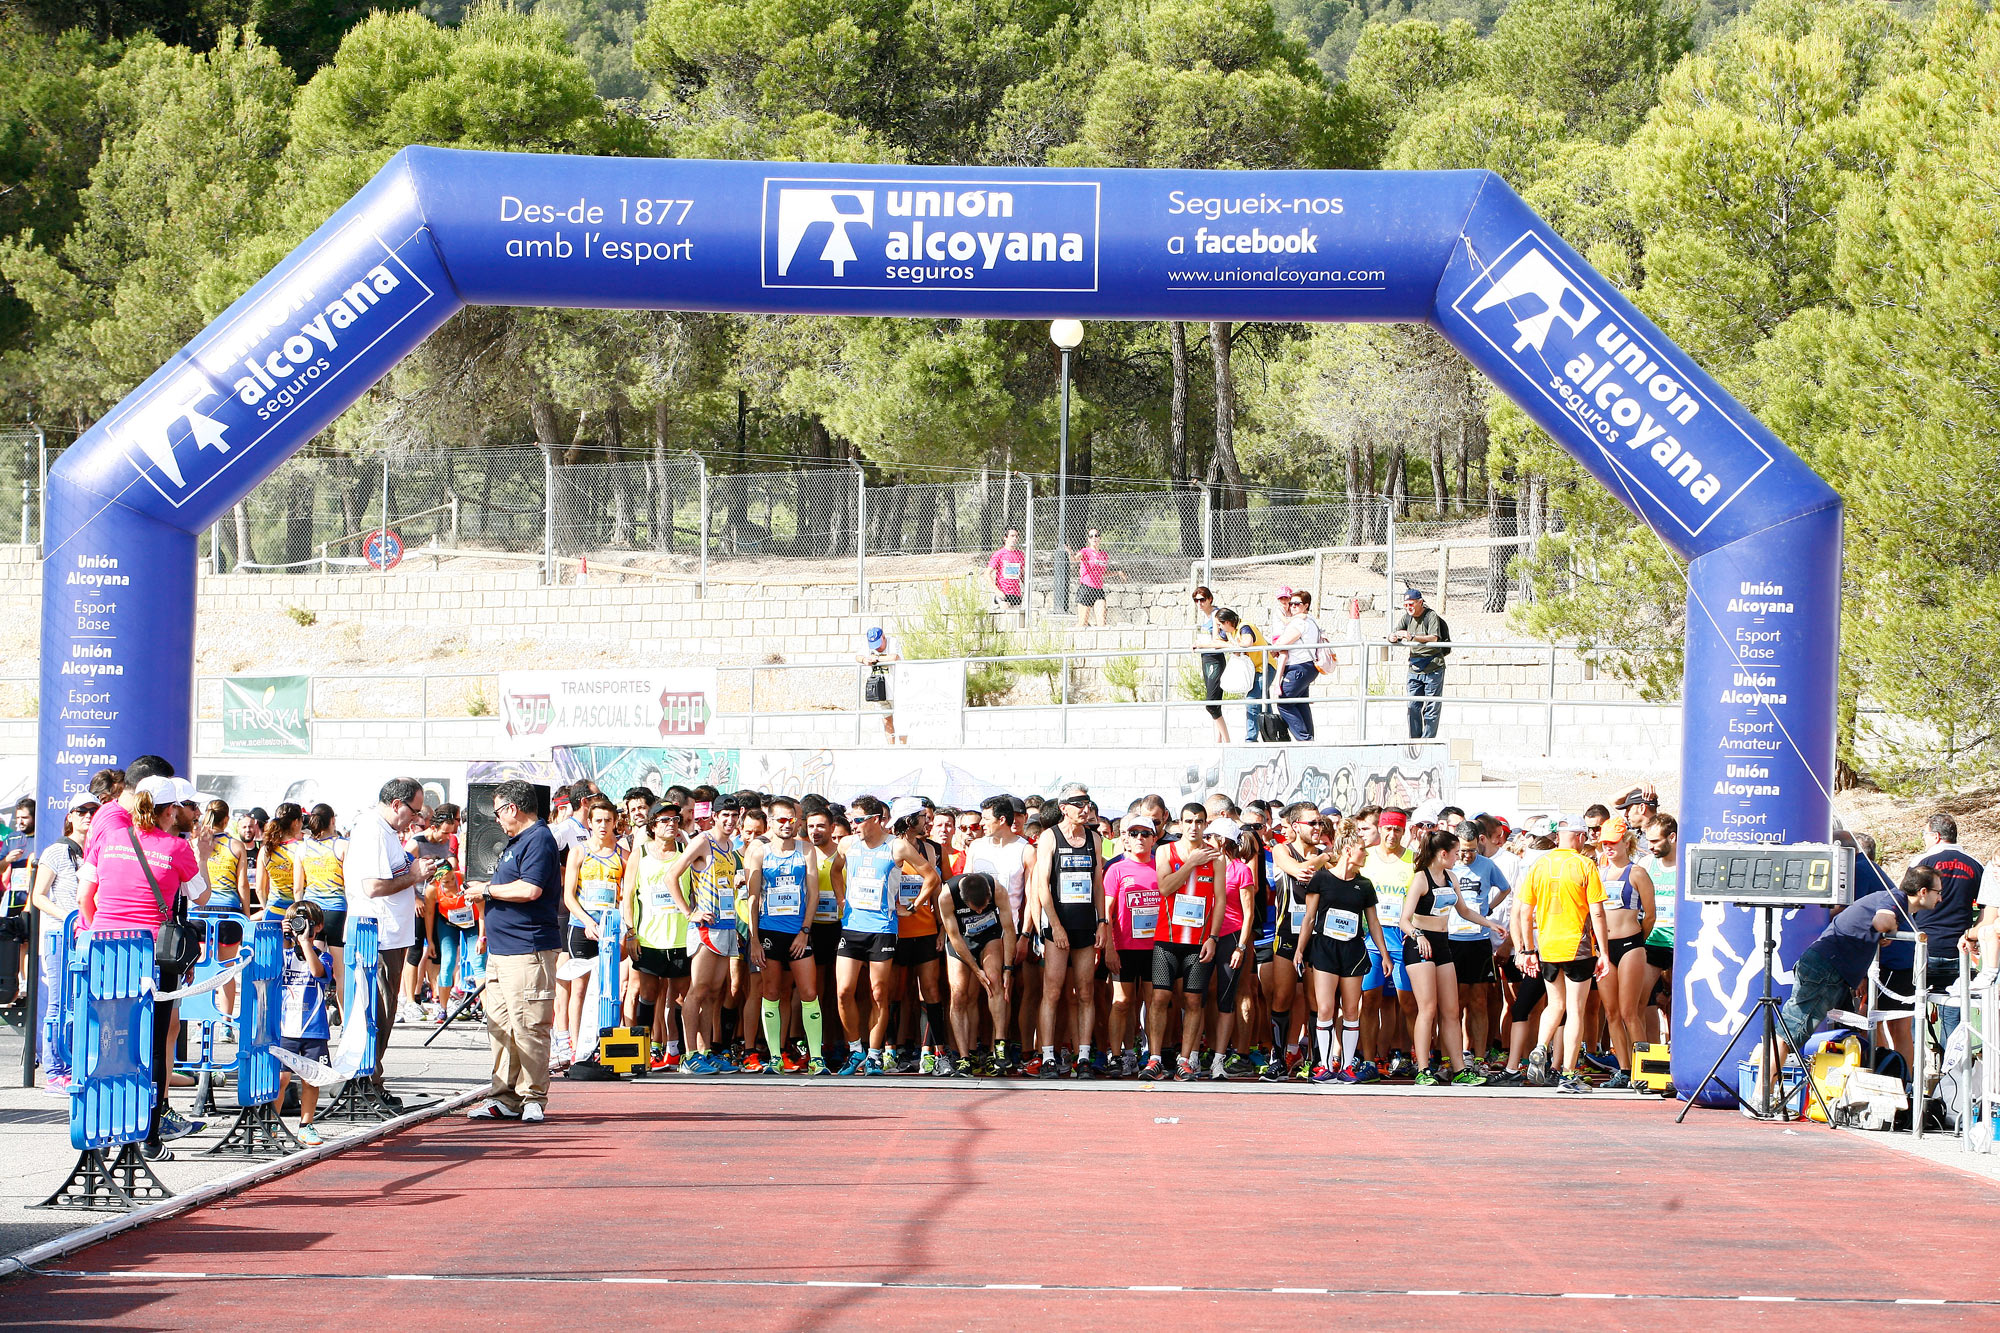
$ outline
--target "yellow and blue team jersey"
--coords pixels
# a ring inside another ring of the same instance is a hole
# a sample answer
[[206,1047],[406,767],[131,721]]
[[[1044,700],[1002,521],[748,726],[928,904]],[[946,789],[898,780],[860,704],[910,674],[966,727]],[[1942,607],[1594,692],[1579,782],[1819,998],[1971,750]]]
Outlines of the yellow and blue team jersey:
[[343,864],[345,841],[337,839],[321,840],[307,837],[289,847],[297,869],[297,878],[307,900],[326,910],[346,910],[346,898]]
[[281,915],[292,905],[300,876],[294,854],[298,844],[294,842],[266,849],[264,862],[268,870],[268,898],[264,909],[275,915]]
[[699,912],[706,911],[711,917],[707,930],[736,931],[738,922],[736,882],[742,863],[742,853],[733,845],[725,845],[711,839],[705,865],[693,872],[693,905]]
[[830,855],[820,855],[817,861],[817,888],[813,924],[818,925],[827,924],[838,925],[841,920],[840,900],[833,883],[834,857]]
[[242,905],[241,880],[243,865],[230,839],[226,835],[219,838],[205,868],[210,887],[210,899],[201,910],[215,912],[240,912]]
[[598,850],[584,848],[578,853],[582,858],[579,868],[577,895],[579,901],[589,913],[599,917],[616,906],[625,864],[616,849]]

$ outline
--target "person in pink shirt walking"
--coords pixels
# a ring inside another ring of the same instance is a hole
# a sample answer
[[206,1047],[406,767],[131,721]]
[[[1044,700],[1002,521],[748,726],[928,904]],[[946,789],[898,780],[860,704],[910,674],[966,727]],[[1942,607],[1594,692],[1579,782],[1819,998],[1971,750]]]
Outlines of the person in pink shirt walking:
[[[1079,627],[1089,627],[1093,622],[1101,628],[1106,624],[1106,605],[1104,583],[1109,567],[1108,555],[1101,548],[1099,530],[1091,529],[1081,550],[1076,554],[1079,584],[1077,598]],[[1121,571],[1117,576],[1123,581],[1127,576]]]
[[1018,530],[1010,529],[1006,532],[1004,544],[991,555],[988,566],[992,584],[1002,603],[1009,609],[1018,610],[1023,604],[1026,558],[1020,547]]

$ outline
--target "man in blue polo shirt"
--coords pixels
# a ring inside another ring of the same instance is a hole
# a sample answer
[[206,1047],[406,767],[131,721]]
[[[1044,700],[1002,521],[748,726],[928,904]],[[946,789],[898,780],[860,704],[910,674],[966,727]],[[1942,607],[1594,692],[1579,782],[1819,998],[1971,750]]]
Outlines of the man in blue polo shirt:
[[547,1098],[563,879],[556,841],[548,826],[537,818],[534,788],[524,781],[499,783],[493,794],[494,817],[509,839],[488,882],[467,884],[465,896],[483,903],[488,959],[487,986],[483,1001],[493,1054],[491,1099],[468,1114],[470,1119],[543,1121]]

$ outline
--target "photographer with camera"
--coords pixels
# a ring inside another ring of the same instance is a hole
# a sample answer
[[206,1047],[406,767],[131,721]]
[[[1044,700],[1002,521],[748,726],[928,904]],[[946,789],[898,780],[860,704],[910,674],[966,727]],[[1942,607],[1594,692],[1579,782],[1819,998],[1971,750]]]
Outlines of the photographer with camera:
[[[282,992],[279,1048],[308,1060],[329,1063],[330,1024],[327,1003],[327,984],[334,968],[331,952],[323,945],[324,915],[318,904],[306,900],[293,904],[283,919],[284,950],[281,977]],[[325,1142],[313,1122],[320,1089],[302,1076],[300,1090],[298,1140],[310,1148]],[[280,1065],[277,1104],[282,1107],[290,1072]]]

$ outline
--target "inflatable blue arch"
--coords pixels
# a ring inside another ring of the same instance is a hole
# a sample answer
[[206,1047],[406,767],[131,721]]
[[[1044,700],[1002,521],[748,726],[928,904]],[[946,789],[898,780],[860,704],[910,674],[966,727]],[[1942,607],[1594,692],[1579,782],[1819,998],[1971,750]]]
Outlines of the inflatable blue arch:
[[[453,313],[473,304],[934,317],[1426,322],[1437,330],[1690,563],[1682,775],[1684,841],[1823,841],[1829,829],[1843,518],[1838,496],[1578,256],[1495,175],[1484,172],[1185,172],[891,167],[493,154],[417,147],[397,154],[351,202],[63,454],[48,478],[37,792],[56,811],[98,766],[148,752],[189,759],[198,536]],[[1680,913],[1673,1049],[1675,1078],[1689,1091],[1752,999],[1757,960],[1748,910],[1691,906]],[[1779,944],[1786,970],[1814,932],[1802,913]]]

